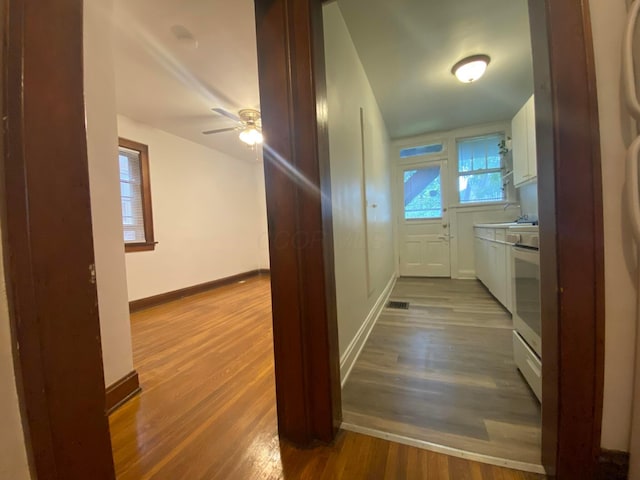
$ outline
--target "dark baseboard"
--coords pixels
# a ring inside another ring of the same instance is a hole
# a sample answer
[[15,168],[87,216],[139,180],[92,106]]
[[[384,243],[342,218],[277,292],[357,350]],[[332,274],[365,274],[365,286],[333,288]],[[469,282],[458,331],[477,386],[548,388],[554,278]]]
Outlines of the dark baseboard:
[[260,269],[247,272],[188,287],[164,293],[141,299],[130,301],[129,306],[130,312],[134,312],[162,304],[196,294],[241,281],[259,275],[268,275],[271,270],[264,269]]
[[106,409],[107,415],[109,415],[131,398],[139,393],[141,390],[139,383],[138,373],[134,370],[113,384],[106,388]]
[[597,480],[625,480],[628,478],[629,464],[629,453],[625,452],[602,449],[598,458],[598,465]]

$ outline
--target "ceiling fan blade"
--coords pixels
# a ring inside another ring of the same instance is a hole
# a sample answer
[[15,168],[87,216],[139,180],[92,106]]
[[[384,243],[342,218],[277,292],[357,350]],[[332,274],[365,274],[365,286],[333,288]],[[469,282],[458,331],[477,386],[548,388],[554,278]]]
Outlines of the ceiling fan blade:
[[212,108],[212,112],[213,111],[228,118],[237,122],[241,122],[241,118],[236,115],[228,111],[223,108]]
[[228,127],[230,128],[217,129],[213,130],[203,131],[202,134],[206,135],[220,133],[237,130],[237,127]]

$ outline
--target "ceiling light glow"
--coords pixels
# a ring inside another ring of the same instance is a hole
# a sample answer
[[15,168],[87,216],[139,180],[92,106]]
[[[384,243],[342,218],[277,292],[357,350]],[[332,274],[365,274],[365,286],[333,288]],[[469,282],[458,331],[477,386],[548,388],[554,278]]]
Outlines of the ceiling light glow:
[[240,132],[239,136],[240,140],[249,146],[253,146],[257,144],[261,144],[263,141],[263,137],[262,133],[252,126],[250,126]]
[[482,77],[485,73],[490,62],[490,57],[486,55],[475,55],[466,58],[456,63],[452,69],[452,73],[457,77],[460,82],[465,83],[473,83]]

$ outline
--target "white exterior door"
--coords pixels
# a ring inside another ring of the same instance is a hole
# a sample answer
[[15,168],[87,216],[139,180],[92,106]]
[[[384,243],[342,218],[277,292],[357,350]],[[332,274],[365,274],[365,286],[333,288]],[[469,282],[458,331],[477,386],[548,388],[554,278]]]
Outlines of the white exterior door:
[[396,189],[399,208],[398,232],[400,276],[442,277],[450,277],[450,248],[445,189],[447,184],[446,173],[446,162],[441,161],[399,166]]

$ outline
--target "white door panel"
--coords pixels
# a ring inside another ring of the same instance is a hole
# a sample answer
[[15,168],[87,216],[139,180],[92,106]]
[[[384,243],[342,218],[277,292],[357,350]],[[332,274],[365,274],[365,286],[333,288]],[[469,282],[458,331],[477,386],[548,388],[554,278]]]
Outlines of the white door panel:
[[446,162],[437,161],[400,167],[397,179],[397,194],[399,209],[398,227],[400,258],[400,276],[450,277],[450,249],[444,190],[446,183]]

